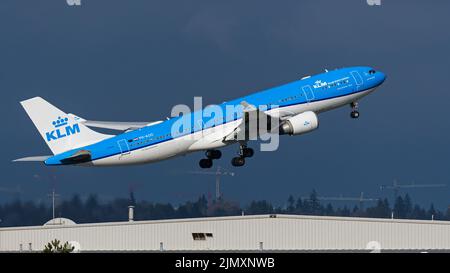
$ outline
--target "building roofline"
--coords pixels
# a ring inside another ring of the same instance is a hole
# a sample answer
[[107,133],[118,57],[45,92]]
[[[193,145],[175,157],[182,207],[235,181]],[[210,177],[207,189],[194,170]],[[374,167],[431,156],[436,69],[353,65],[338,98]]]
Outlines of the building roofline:
[[385,218],[374,218],[352,217],[328,216],[298,215],[280,214],[265,214],[261,215],[228,216],[212,217],[186,218],[174,219],[152,220],[111,222],[85,223],[70,225],[58,225],[36,226],[32,226],[10,227],[0,228],[0,231],[39,229],[52,229],[75,228],[107,226],[130,225],[155,224],[182,223],[200,222],[205,221],[209,222],[216,221],[223,221],[225,220],[230,221],[243,220],[266,219],[294,219],[315,220],[319,221],[362,222],[390,223],[419,224],[450,225],[450,221],[428,220],[397,219]]

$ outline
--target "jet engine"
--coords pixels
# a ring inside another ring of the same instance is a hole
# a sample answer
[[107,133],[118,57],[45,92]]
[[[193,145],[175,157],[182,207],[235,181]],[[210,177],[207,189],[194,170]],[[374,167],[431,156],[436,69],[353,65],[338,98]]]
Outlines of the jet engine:
[[280,124],[280,134],[282,135],[286,134],[293,135],[298,135],[310,132],[318,128],[318,118],[315,113],[311,111],[306,112],[302,113],[289,118]]

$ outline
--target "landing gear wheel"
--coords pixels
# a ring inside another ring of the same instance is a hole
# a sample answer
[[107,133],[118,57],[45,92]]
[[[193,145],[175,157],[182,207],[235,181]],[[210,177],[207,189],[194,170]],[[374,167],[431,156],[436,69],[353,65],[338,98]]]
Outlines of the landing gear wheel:
[[199,162],[199,166],[202,168],[211,168],[213,164],[213,163],[212,159],[201,159]]
[[351,118],[355,119],[359,117],[359,113],[358,108],[359,105],[358,102],[352,102],[350,105],[350,106],[352,109],[351,115],[350,113]]
[[205,152],[205,156],[209,159],[220,159],[222,155],[221,151],[219,150],[208,150]]
[[249,158],[253,156],[254,154],[254,150],[251,148],[243,148],[242,151],[242,156],[245,157]]
[[359,114],[360,115],[358,111],[352,111],[350,115],[352,119],[353,118],[354,119],[359,118]]
[[233,166],[238,167],[243,166],[245,163],[245,158],[243,157],[235,157],[231,160],[233,161],[231,162]]

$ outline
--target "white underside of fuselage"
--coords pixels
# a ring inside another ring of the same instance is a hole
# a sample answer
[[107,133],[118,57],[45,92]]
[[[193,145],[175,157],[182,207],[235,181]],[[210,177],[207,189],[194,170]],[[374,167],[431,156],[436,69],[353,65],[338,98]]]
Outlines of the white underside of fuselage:
[[[241,119],[188,135],[176,138],[168,141],[138,149],[129,152],[100,159],[88,163],[80,164],[86,166],[104,166],[129,165],[149,163],[163,160],[193,152],[211,149],[216,149],[234,143],[220,141],[221,137],[217,134],[225,135],[232,132],[240,123]],[[373,88],[366,91],[356,93],[344,96],[318,101],[283,107],[267,111],[266,113],[270,115],[277,111],[283,116],[291,116],[302,113],[306,111],[311,111],[318,113],[334,109],[358,100],[377,89]]]

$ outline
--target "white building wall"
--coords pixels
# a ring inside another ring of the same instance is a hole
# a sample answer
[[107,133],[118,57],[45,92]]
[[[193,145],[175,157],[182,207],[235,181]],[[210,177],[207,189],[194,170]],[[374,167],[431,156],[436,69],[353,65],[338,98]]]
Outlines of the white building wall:
[[[19,251],[22,243],[22,251],[28,251],[30,242],[33,251],[41,251],[45,244],[56,238],[63,242],[70,241],[78,241],[82,251],[159,251],[161,241],[165,250],[259,250],[261,241],[265,250],[359,250],[366,249],[368,243],[372,241],[378,242],[381,248],[387,250],[440,249],[450,250],[450,222],[355,218],[281,215],[273,216],[265,215],[259,216],[245,216],[189,219],[154,221],[144,221],[56,226],[23,227],[17,228],[0,228],[0,251]],[[191,233],[212,233],[214,238],[208,238],[204,241],[194,241]]]

